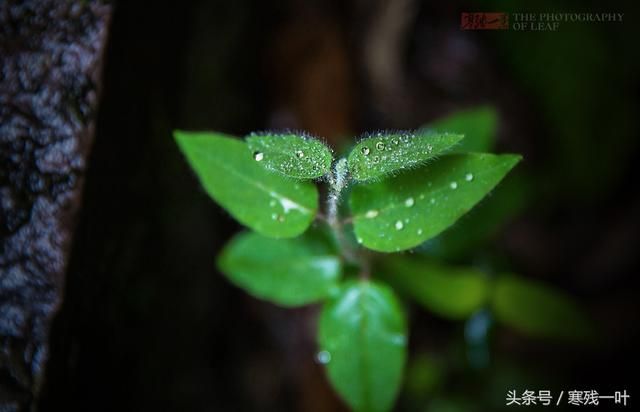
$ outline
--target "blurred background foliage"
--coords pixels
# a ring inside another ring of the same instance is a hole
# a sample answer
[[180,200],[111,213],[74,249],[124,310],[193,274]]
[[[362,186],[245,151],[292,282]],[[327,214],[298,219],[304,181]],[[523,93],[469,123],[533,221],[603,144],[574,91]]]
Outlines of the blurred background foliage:
[[[456,1],[436,4],[414,0],[374,1],[250,1],[195,0],[176,2],[117,1],[112,26],[96,138],[68,278],[65,303],[53,329],[52,356],[42,402],[44,410],[144,410],[334,411],[346,408],[331,391],[314,356],[317,307],[287,310],[256,300],[228,283],[215,269],[215,257],[224,243],[239,227],[206,197],[171,138],[171,129],[218,130],[237,135],[272,128],[300,128],[323,137],[337,149],[353,145],[353,138],[366,130],[428,127],[467,132],[466,149],[522,153],[525,160],[486,200],[441,236],[379,269],[380,274],[416,303],[410,305],[410,360],[397,411],[492,411],[504,408],[507,390],[597,390],[602,394],[631,387],[637,343],[637,249],[640,224],[640,201],[637,190],[639,55],[632,3]],[[596,11],[625,13],[624,23],[562,23],[559,32],[460,31],[461,11],[547,12]]]

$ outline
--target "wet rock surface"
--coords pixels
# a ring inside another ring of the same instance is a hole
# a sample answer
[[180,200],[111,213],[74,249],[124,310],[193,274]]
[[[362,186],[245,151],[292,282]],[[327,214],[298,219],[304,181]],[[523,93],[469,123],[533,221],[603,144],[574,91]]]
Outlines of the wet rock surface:
[[24,1],[0,1],[0,411],[28,409],[37,393],[40,379],[47,356],[47,343],[50,321],[61,300],[65,270],[85,166],[92,138],[98,100],[97,93],[101,62],[111,7],[100,2],[40,0]]

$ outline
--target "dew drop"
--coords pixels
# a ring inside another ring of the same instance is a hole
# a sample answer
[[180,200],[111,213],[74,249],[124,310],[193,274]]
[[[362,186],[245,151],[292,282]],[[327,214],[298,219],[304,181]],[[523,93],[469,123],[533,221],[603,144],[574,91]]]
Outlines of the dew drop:
[[396,230],[402,230],[404,226],[403,222],[401,220],[397,220],[399,221],[396,221],[395,226]]
[[410,197],[406,199],[404,203],[406,207],[411,207],[413,206],[415,202],[413,198],[414,197]]
[[303,158],[305,155],[303,151],[299,150],[295,152],[295,155],[299,158]]
[[359,237],[356,239],[358,244],[362,244],[363,243],[363,239]]
[[435,204],[436,202],[435,198],[431,198],[430,201],[431,204]]
[[284,216],[280,216],[282,215],[278,216],[278,221],[280,222],[284,222],[285,219]]
[[369,147],[365,146],[361,149],[361,151],[364,156],[368,156],[370,152],[370,151]]
[[433,147],[430,143],[429,145],[428,143],[427,148],[428,153],[431,153],[433,151]]
[[457,182],[453,181],[455,182],[451,182],[449,186],[450,186],[450,188],[455,190],[458,186]]
[[467,173],[465,176],[465,180],[468,181],[472,181],[474,177],[472,173]]
[[278,215],[275,213],[274,212],[271,216],[272,220],[276,220],[278,219]]
[[373,162],[376,163],[378,163],[380,160],[379,156],[374,156],[373,158]]
[[376,145],[376,149],[382,151],[385,149],[385,144],[382,142],[377,142]]
[[319,351],[316,355],[316,361],[321,364],[328,364],[331,360],[331,353],[325,350],[321,350],[323,351]]
[[275,207],[277,203],[275,199],[273,199],[269,202],[269,206],[271,207]]
[[256,161],[262,161],[264,158],[264,153],[257,151],[255,152],[254,152],[253,156]]
[[396,138],[394,138],[391,140],[392,144],[397,146],[399,144],[399,140]]
[[406,338],[402,335],[395,335],[391,337],[390,342],[396,345],[404,345],[406,342]]
[[417,235],[422,235],[423,231],[422,229],[418,229],[417,231]]
[[380,213],[376,210],[370,210],[366,212],[365,217],[368,218],[375,218]]

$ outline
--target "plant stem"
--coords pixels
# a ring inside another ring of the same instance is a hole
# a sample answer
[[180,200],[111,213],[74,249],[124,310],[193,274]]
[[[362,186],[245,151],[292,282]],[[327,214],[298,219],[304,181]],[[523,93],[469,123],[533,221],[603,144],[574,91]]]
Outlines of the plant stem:
[[360,276],[365,279],[369,278],[370,269],[368,260],[351,247],[344,235],[343,227],[343,223],[339,218],[339,204],[342,191],[348,184],[348,175],[346,159],[342,158],[337,161],[329,177],[329,191],[327,201],[326,220],[333,233],[343,258],[347,261],[359,265],[361,269]]

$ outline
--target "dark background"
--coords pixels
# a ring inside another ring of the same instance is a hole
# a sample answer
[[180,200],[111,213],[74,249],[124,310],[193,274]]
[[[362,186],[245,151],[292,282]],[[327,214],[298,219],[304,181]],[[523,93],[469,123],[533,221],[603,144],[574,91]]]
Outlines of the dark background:
[[[411,354],[432,353],[445,364],[442,380],[428,397],[405,390],[398,401],[398,410],[493,410],[504,403],[505,391],[524,382],[536,382],[529,389],[596,389],[602,394],[627,388],[633,406],[638,317],[636,280],[640,216],[638,157],[639,52],[635,11],[623,3],[576,2],[512,2],[507,8],[500,2],[450,2],[438,4],[417,1],[240,1],[116,2],[103,76],[101,105],[80,216],[68,270],[64,304],[53,325],[50,360],[40,403],[43,410],[183,410],[317,411],[344,410],[314,360],[315,308],[285,310],[256,300],[229,284],[215,269],[215,254],[239,226],[204,194],[172,140],[172,129],[216,130],[239,135],[266,128],[299,127],[326,138],[336,147],[345,147],[358,133],[379,128],[413,128],[458,109],[491,103],[500,111],[499,150],[524,154],[528,205],[489,241],[514,272],[560,287],[579,301],[598,326],[600,340],[594,344],[563,344],[526,338],[506,329],[494,331],[491,364],[480,371],[465,366],[461,325],[443,320],[415,307],[411,311]],[[461,11],[554,11],[625,12],[624,23],[562,23],[559,32],[460,31]]]

